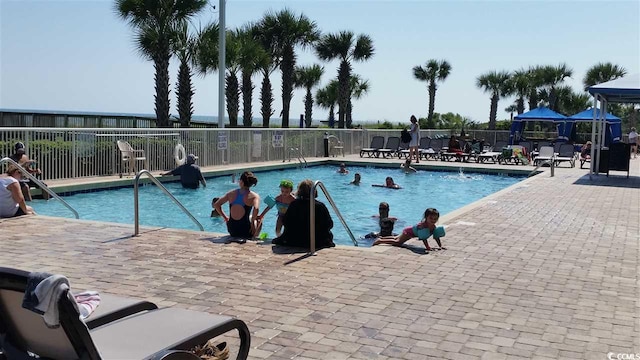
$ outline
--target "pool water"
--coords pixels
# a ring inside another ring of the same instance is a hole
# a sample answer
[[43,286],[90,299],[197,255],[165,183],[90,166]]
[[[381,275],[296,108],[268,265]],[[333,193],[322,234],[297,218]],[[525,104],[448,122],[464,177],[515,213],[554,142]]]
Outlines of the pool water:
[[[292,169],[257,172],[258,183],[253,189],[264,199],[268,194],[275,198],[279,193],[279,184],[282,179],[291,179],[295,185],[306,178],[322,181],[355,237],[359,238],[370,232],[379,230],[376,217],[379,203],[384,201],[390,204],[390,216],[399,217],[393,232],[401,232],[403,227],[410,226],[420,221],[425,209],[431,207],[438,209],[441,216],[518,182],[525,177],[474,173],[421,171],[406,175],[399,169],[364,167],[349,167],[349,174],[338,174],[336,166],[323,165],[301,169]],[[67,202],[78,211],[81,219],[133,224],[134,219],[133,198],[133,187],[119,189],[80,193],[63,197]],[[207,187],[195,190],[183,189],[178,182],[164,184],[168,189],[200,222],[207,231],[227,233],[226,225],[221,218],[211,218],[211,199],[237,188],[237,183],[233,183],[230,175],[207,179]],[[198,230],[197,226],[156,185],[146,185],[140,187],[140,225]],[[73,218],[71,212],[58,201],[33,200],[31,204],[38,214]],[[334,240],[336,244],[353,245],[351,240],[321,190],[318,199],[326,204],[334,220]],[[268,238],[274,238],[277,211],[274,207],[266,216],[262,231],[268,233]],[[370,186],[374,184],[383,184],[388,175],[403,188],[399,190]],[[357,171],[362,177],[361,186],[349,185]],[[370,246],[371,242],[366,239],[358,239],[360,246]],[[260,212],[266,207],[263,201]],[[228,203],[224,210],[228,215]]]

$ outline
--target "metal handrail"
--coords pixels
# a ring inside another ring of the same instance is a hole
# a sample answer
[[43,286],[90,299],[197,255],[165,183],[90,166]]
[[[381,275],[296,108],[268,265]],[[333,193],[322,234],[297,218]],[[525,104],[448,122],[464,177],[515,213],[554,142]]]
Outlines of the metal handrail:
[[301,150],[300,148],[292,147],[289,150],[289,161],[291,161],[291,152],[293,151],[297,151],[296,157],[299,162],[300,165],[303,165],[303,167],[307,167],[307,162],[303,155]]
[[16,166],[22,174],[27,176],[31,180],[39,186],[41,190],[46,192],[53,197],[58,200],[73,213],[76,219],[79,219],[79,215],[78,212],[59,196],[41,181],[31,174],[24,168],[19,164],[12,159],[7,157],[0,159],[0,164],[7,162]]
[[319,187],[324,193],[329,203],[332,207],[340,221],[347,231],[353,242],[354,246],[358,246],[358,243],[354,236],[337,207],[335,203],[329,194],[326,188],[322,182],[318,180],[314,182],[314,184],[311,189],[310,194],[310,250],[309,254],[315,254],[315,202],[315,198],[316,188]]
[[528,175],[527,177],[529,177],[533,176],[536,171],[543,165],[548,164],[550,165],[550,176],[554,178],[555,159],[553,158],[539,163]]
[[142,169],[136,175],[134,182],[134,217],[135,229],[134,236],[139,236],[139,182],[141,175],[146,174],[151,181],[155,184],[176,204],[194,221],[201,231],[204,231],[204,229],[200,222],[182,205],[180,201],[175,198],[162,184],[158,179],[151,174],[148,170]]

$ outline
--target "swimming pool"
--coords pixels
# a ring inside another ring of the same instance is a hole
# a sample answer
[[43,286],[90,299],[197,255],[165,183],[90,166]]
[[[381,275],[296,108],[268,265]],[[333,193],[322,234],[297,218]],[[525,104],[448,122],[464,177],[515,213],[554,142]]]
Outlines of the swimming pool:
[[[378,229],[377,220],[371,216],[378,214],[378,205],[382,200],[390,204],[390,215],[400,218],[393,229],[399,233],[403,227],[419,222],[426,207],[435,207],[443,215],[516,183],[526,177],[456,172],[422,171],[412,174],[405,174],[399,169],[364,167],[349,167],[349,174],[336,173],[337,166],[323,165],[299,169],[275,170],[255,173],[260,182],[253,188],[264,199],[267,195],[276,196],[279,192],[279,182],[283,179],[292,179],[295,185],[307,178],[323,182],[356,238]],[[117,189],[74,194],[63,198],[80,213],[80,219],[133,224],[134,219],[133,200],[133,188]],[[207,179],[207,187],[195,190],[183,189],[178,182],[164,184],[168,189],[201,223],[207,231],[227,233],[225,222],[219,218],[210,218],[212,197],[217,197],[237,187],[229,175]],[[140,225],[197,230],[197,226],[159,189],[152,184],[140,187]],[[72,213],[57,201],[34,200],[31,204],[37,213],[44,215],[73,218]],[[334,240],[336,244],[352,245],[351,239],[321,192],[318,199],[326,204],[332,214],[334,222]],[[275,236],[276,209],[272,209],[265,217],[265,223],[262,231],[268,233],[270,239]],[[404,188],[397,190],[370,186],[374,184],[383,184],[386,176],[390,176]],[[357,171],[362,175],[361,186],[349,185]],[[363,246],[371,246],[368,240],[358,241]],[[263,202],[260,211],[266,206]],[[226,203],[225,210],[228,214],[228,208]]]

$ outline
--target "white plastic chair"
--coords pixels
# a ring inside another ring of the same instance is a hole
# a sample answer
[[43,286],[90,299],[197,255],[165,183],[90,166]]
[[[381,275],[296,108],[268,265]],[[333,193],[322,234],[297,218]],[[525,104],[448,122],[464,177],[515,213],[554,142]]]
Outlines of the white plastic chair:
[[136,150],[132,148],[130,144],[126,141],[118,140],[117,143],[119,151],[120,151],[122,164],[120,174],[119,174],[121,178],[123,173],[122,168],[127,165],[127,174],[128,176],[131,172],[136,173],[136,164],[139,160],[144,162],[144,166],[148,169],[148,164],[146,156],[144,150]]

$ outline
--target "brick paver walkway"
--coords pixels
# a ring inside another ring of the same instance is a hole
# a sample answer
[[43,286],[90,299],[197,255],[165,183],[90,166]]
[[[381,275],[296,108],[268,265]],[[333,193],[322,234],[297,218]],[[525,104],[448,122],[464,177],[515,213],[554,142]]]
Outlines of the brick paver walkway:
[[[618,172],[588,180],[587,170],[559,168],[553,178],[546,172],[440,219],[448,228],[444,243],[449,250],[422,254],[418,251],[382,246],[368,249],[341,247],[319,251],[316,256],[284,265],[302,254],[274,252],[271,246],[255,244],[225,244],[214,234],[178,230],[145,228],[142,235],[132,239],[133,226],[61,219],[39,216],[0,220],[0,265],[26,269],[67,274],[74,289],[90,289],[152,300],[162,306],[173,306],[236,316],[247,322],[252,334],[251,359],[412,359],[438,358],[453,359],[607,359],[607,353],[640,353],[640,267],[640,160],[632,160],[632,178],[626,179]],[[226,334],[224,339],[236,345],[235,334]],[[420,242],[412,242],[420,250]]]

